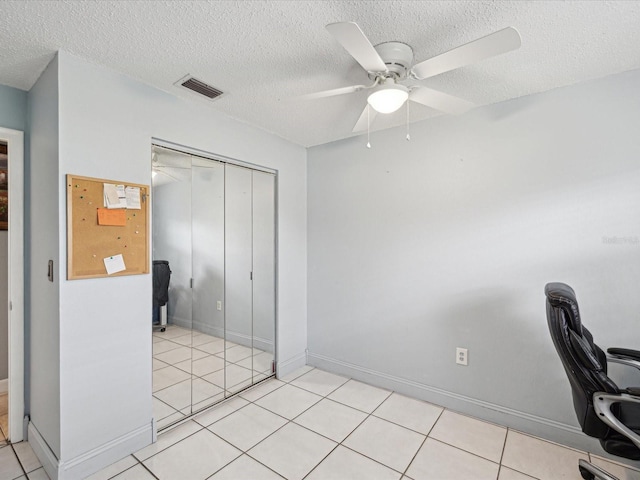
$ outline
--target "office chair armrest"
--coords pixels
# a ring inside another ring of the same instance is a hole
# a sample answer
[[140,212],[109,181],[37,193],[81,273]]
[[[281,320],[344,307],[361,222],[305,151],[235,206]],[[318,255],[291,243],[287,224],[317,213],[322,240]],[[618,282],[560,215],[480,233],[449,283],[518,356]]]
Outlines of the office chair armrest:
[[640,361],[640,351],[636,350],[621,348],[608,348],[606,352],[617,357],[626,357],[631,359]]
[[[640,371],[640,352],[633,350],[622,349],[614,348],[609,348],[607,351],[607,363],[616,363],[628,366],[634,367]],[[638,356],[628,354],[630,353],[634,353],[638,355]]]
[[593,396],[593,404],[596,412],[601,420],[610,427],[626,437],[630,440],[640,449],[640,436],[623,424],[611,411],[611,405],[618,403],[635,403],[640,404],[640,397],[635,396],[624,393],[618,394],[610,394],[602,392],[595,392]]

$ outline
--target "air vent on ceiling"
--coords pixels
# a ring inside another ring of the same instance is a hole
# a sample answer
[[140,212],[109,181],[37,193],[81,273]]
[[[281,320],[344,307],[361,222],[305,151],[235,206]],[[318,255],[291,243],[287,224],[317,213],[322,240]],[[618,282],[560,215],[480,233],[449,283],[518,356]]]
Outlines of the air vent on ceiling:
[[199,80],[195,78],[188,74],[187,76],[179,80],[176,84],[177,85],[190,90],[194,92],[207,97],[212,100],[217,98],[223,95],[222,91]]

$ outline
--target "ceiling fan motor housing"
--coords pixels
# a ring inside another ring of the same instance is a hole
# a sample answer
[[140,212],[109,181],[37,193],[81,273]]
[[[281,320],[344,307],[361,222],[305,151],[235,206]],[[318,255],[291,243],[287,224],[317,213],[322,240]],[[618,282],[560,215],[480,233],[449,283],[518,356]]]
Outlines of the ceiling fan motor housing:
[[[414,55],[411,46],[401,42],[385,42],[375,46],[375,49],[384,62],[391,74],[400,80],[406,78],[413,64]],[[369,76],[373,79],[379,75],[370,73]]]

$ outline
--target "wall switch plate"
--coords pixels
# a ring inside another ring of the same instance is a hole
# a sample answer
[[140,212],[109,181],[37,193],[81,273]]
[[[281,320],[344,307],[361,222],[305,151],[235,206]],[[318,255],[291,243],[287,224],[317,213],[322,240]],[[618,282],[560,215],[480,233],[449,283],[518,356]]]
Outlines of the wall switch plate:
[[216,303],[216,307],[218,311],[221,311],[222,309],[222,303],[221,301],[217,301]]
[[468,364],[468,350],[465,348],[456,347],[456,363],[460,365],[467,366]]

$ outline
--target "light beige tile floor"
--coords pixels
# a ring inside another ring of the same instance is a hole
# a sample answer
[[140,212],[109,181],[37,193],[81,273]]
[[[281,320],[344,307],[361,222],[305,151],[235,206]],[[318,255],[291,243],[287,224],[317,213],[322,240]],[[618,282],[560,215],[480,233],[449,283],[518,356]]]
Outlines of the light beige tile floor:
[[7,442],[5,432],[8,428],[7,420],[8,418],[8,393],[4,393],[0,395],[0,446],[4,446]]
[[[163,432],[157,442],[94,474],[89,480],[115,479],[122,480],[171,479],[206,480],[394,480],[581,480],[577,466],[579,458],[586,458],[624,480],[640,480],[640,471],[606,460],[595,455],[569,448],[506,428],[453,412],[447,409],[309,367],[305,367],[279,380],[270,379]],[[46,475],[27,443],[0,447],[0,480],[47,479]]]

